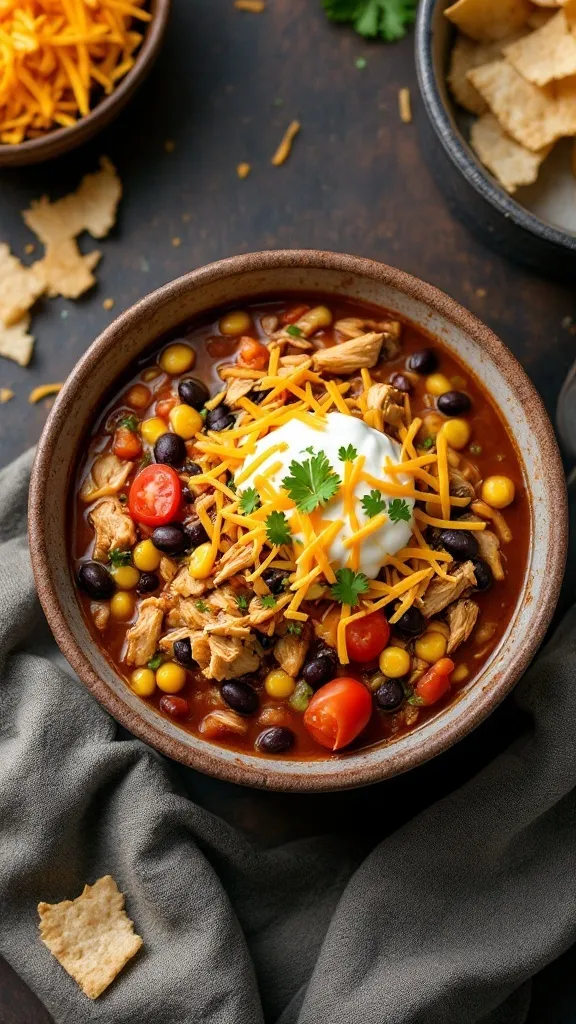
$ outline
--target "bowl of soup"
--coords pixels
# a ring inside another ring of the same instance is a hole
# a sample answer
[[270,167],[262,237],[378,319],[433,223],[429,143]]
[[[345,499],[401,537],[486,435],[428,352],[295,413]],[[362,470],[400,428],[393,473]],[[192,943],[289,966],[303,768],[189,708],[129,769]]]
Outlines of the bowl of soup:
[[466,735],[504,698],[534,655],[549,623],[561,583],[566,547],[565,481],[554,435],[540,398],[516,360],[488,328],[439,290],[382,263],[332,253],[289,251],[239,256],[202,268],[154,292],[122,315],[94,342],[68,379],[51,413],[38,448],[30,492],[30,543],[38,593],[57,642],[82,681],[117,720],[163,753],[214,776],[254,786],[293,791],[342,789],[377,781],[422,763]]

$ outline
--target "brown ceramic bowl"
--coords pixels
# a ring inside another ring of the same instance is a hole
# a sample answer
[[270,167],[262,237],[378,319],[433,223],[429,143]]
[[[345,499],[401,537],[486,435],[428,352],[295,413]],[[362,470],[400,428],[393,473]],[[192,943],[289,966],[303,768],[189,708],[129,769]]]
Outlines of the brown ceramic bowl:
[[[516,360],[488,328],[441,291],[396,269],[356,257],[312,251],[272,251],[236,257],[204,267],[160,288],[120,316],[93,344],[70,375],[53,408],[39,443],[30,490],[30,542],[33,566],[40,599],[59,646],[85,685],[120,723],[166,755],[214,776],[251,786],[290,791],[337,790],[375,782],[407,770],[445,750],[479,724],[513,687],[543,639],[557,600],[565,559],[567,520],[564,475],[553,431],[539,396]],[[518,444],[530,503],[531,545],[523,588],[507,631],[478,678],[462,691],[460,699],[408,734],[392,742],[320,761],[297,762],[234,752],[212,744],[177,727],[130,691],[92,638],[79,608],[68,557],[67,510],[79,452],[108,393],[115,390],[117,378],[157,339],[218,306],[286,290],[326,293],[377,304],[404,317],[438,338],[464,360],[492,394]]]
[[83,117],[72,127],[55,129],[38,138],[25,141],[19,144],[0,144],[0,167],[24,166],[56,158],[86,142],[108,125],[121,111],[129,101],[152,67],[161,47],[169,16],[171,0],[151,0],[150,9],[152,20],[148,23],[143,23],[144,38],[141,48],[137,53],[134,66],[109,96],[104,97],[89,114]]

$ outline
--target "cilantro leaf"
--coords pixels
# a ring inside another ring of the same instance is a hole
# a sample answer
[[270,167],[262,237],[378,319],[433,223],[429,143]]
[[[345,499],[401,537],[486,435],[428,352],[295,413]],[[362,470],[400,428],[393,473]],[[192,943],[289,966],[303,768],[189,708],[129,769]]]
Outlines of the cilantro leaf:
[[248,610],[248,600],[246,596],[241,594],[237,594],[235,599],[239,610],[244,611]]
[[406,29],[415,19],[417,0],[322,0],[327,17],[335,22],[351,22],[355,30],[364,37],[373,38],[379,35],[388,42],[398,40],[406,34]]
[[116,548],[114,548],[109,551],[108,559],[114,567],[128,566],[131,562],[131,550],[123,550]]
[[274,608],[276,605],[276,598],[271,594],[263,595],[260,599],[262,605],[266,608]]
[[241,493],[239,507],[240,511],[248,515],[254,512],[260,505],[260,499],[256,488],[249,488],[242,492]]
[[358,454],[357,450],[353,445],[349,444],[349,445],[340,447],[338,451],[338,457],[341,461],[346,462],[353,462],[357,458]]
[[233,479],[232,478],[227,481],[226,485],[233,493],[237,493],[237,487]]
[[431,449],[434,445],[434,439],[431,437],[427,437],[422,443],[419,447],[423,448],[423,449],[427,450]]
[[389,501],[388,511],[388,515],[391,522],[405,521],[409,522],[412,514],[410,507],[406,501],[402,499],[397,498]]
[[277,511],[272,511],[265,521],[267,539],[271,545],[278,546],[291,543],[291,538],[290,527],[286,516],[283,512]]
[[412,706],[422,706],[424,703],[423,698],[414,693],[407,699],[407,703]]
[[386,503],[381,494],[378,490],[374,489],[360,500],[365,514],[371,518],[384,511],[386,507]]
[[343,604],[347,604],[354,608],[359,602],[359,595],[367,591],[369,587],[368,578],[362,573],[355,573],[352,569],[346,568],[337,569],[335,574],[337,582],[331,588],[331,594],[333,598]]
[[286,327],[286,333],[293,337],[297,337],[298,338],[302,337],[302,330],[294,324],[291,324]]
[[324,452],[319,452],[301,464],[293,460],[290,465],[290,476],[284,478],[282,484],[300,512],[309,513],[319,506],[325,505],[334,495],[341,484],[341,480],[333,470]]
[[117,428],[125,428],[133,432],[135,432],[138,428],[139,422],[138,418],[134,415],[127,415],[119,420],[117,424]]
[[162,652],[156,652],[154,656],[148,661],[147,666],[150,669],[154,671],[162,665],[163,657]]
[[302,633],[303,625],[301,622],[293,621],[289,621],[287,628],[287,632],[290,634],[299,636]]
[[202,600],[198,600],[195,602],[195,606],[200,613],[205,613],[209,611],[209,606]]
[[146,452],[140,462],[139,467],[141,469],[145,468],[153,462],[152,457],[150,453]]

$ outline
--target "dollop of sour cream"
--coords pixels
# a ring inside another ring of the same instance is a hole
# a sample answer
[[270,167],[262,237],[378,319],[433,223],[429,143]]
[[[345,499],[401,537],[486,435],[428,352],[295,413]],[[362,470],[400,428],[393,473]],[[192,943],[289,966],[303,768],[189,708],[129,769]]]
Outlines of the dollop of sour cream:
[[[302,463],[311,457],[306,449],[313,448],[315,453],[324,452],[334,472],[343,480],[344,464],[338,454],[339,448],[352,445],[359,455],[365,456],[364,467],[367,473],[380,480],[414,486],[413,477],[407,473],[388,475],[385,468],[389,459],[392,464],[400,464],[401,448],[394,440],[355,417],[333,412],[318,420],[318,430],[296,419],[279,427],[257,442],[253,454],[247,457],[241,471],[249,469],[250,463],[268,450],[284,442],[287,446],[284,451],[274,451],[269,457],[271,466],[275,463],[281,465],[271,476],[267,470],[267,459],[239,485],[239,492],[255,486],[255,478],[262,475],[279,491],[282,487],[282,480],[290,474],[291,461]],[[407,544],[412,533],[414,500],[405,498],[410,510],[410,521],[402,520],[394,522],[387,518],[383,525],[359,543],[359,570],[369,578],[375,578],[388,555],[393,555]],[[350,565],[350,548],[344,547],[343,542],[355,532],[344,509],[344,494],[341,486],[331,500],[321,509],[322,527],[336,520],[343,520],[343,526],[328,549],[328,558],[334,569]],[[355,511],[360,528],[369,521],[360,500],[374,488],[368,483],[360,480],[354,490],[356,500]],[[301,536],[293,531],[294,537],[301,540]]]

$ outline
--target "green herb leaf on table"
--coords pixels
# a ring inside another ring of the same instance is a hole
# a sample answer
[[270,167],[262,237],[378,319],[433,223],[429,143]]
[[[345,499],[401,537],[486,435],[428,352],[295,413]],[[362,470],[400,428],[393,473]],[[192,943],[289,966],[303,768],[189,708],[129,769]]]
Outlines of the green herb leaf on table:
[[388,512],[389,519],[393,522],[404,521],[409,522],[411,518],[411,508],[405,500],[397,498],[389,501]]
[[137,431],[139,424],[139,419],[134,415],[128,415],[119,420],[117,426],[120,427],[125,428],[133,432]]
[[337,582],[331,588],[331,594],[333,598],[343,604],[347,604],[354,608],[359,602],[359,598],[360,594],[365,593],[369,588],[368,578],[362,573],[355,573],[352,569],[346,568],[342,568],[335,571]]
[[238,594],[235,599],[239,610],[244,611],[248,610],[248,598],[244,595]]
[[205,613],[209,611],[209,606],[202,600],[196,600],[195,605],[196,609],[202,613]]
[[111,564],[115,567],[127,566],[131,564],[131,550],[122,550],[114,547],[109,553],[108,557]]
[[262,605],[266,608],[274,608],[276,605],[276,598],[271,594],[264,595],[260,598]]
[[349,444],[349,445],[340,447],[338,451],[338,457],[341,461],[346,462],[353,462],[357,458],[358,454],[357,450],[353,445]]
[[265,521],[266,533],[269,543],[275,546],[279,546],[291,543],[291,534],[289,524],[286,516],[283,512],[277,511],[272,511]]
[[161,652],[158,652],[148,661],[147,666],[148,668],[154,671],[159,668],[163,660],[163,656]]
[[286,331],[290,336],[299,338],[302,337],[302,330],[294,324],[291,324],[286,327]]
[[360,500],[365,514],[371,518],[385,511],[386,507],[386,503],[381,494],[378,490],[374,489]]
[[334,495],[341,484],[341,480],[331,466],[324,452],[320,452],[301,464],[293,460],[290,465],[290,476],[284,478],[282,484],[289,496],[295,503],[299,511],[310,513],[319,506],[325,505]]
[[302,632],[303,626],[302,622],[293,621],[289,621],[287,628],[287,632],[292,635],[300,636]]
[[408,28],[415,20],[417,0],[321,0],[328,19],[338,22],[350,22],[359,34],[368,38],[373,38],[379,35],[387,42],[395,41],[404,37]]
[[239,506],[240,511],[247,515],[249,515],[255,511],[260,505],[260,500],[258,492],[255,488],[249,488],[242,492],[241,491]]

